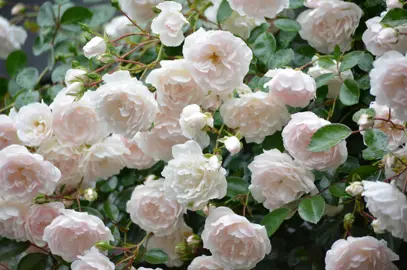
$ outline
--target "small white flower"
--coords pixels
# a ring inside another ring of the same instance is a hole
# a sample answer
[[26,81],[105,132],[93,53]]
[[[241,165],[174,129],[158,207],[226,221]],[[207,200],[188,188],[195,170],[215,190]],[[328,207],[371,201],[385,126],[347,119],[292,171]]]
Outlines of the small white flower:
[[88,81],[88,77],[86,76],[87,72],[86,70],[80,69],[69,69],[66,73],[65,78],[65,82],[66,86],[69,86],[77,82],[80,82],[85,83]]
[[114,39],[118,38],[122,36],[136,32],[138,32],[136,28],[130,21],[126,16],[120,16],[112,19],[109,23],[105,25],[105,31],[109,38]]
[[232,137],[227,137],[224,143],[225,147],[231,154],[231,155],[235,155],[235,154],[239,153],[242,147],[242,144],[239,139],[235,136],[230,136]]
[[96,57],[106,52],[107,46],[103,38],[97,36],[93,38],[83,47],[84,55],[86,58],[90,59],[94,57]]
[[175,47],[181,45],[181,44],[185,38],[183,32],[183,28],[188,22],[181,12],[182,10],[182,5],[178,3],[171,1],[166,1],[157,5],[157,9],[161,10],[160,14],[154,19],[151,25],[152,32],[159,35],[161,42],[166,46]]
[[0,150],[1,150],[6,147],[13,144],[19,144],[19,140],[17,134],[17,130],[15,126],[15,125],[10,117],[6,115],[0,115]]
[[192,104],[185,107],[182,111],[179,122],[182,130],[182,134],[187,138],[192,139],[198,142],[203,149],[208,146],[210,142],[209,136],[207,135],[206,131],[203,130],[205,126],[213,127],[213,119],[211,114],[205,114],[201,112],[201,108],[196,104]]
[[95,201],[97,199],[98,195],[96,191],[94,191],[96,190],[92,188],[88,188],[84,190],[84,194],[83,195],[84,199],[90,202]]
[[362,182],[356,181],[357,182],[352,182],[345,190],[349,195],[353,196],[357,196],[362,194],[363,192],[364,191]]
[[383,226],[381,225],[379,220],[377,219],[376,219],[372,221],[371,225],[373,229],[376,234],[381,234],[385,233],[385,230],[381,229]]
[[11,25],[7,19],[1,16],[0,17],[0,59],[6,59],[10,53],[15,50],[19,50],[25,42],[27,38],[27,33],[24,28],[19,26]]
[[245,16],[253,18],[259,23],[265,22],[265,17],[272,19],[276,17],[278,13],[289,7],[289,0],[272,0],[274,1],[266,0],[254,0],[250,1],[242,0],[229,0],[230,7],[242,16]]
[[83,255],[77,257],[78,259],[73,262],[71,266],[71,270],[87,270],[91,269],[110,270],[114,270],[116,265],[112,262],[95,247],[93,247],[89,250],[85,251]]

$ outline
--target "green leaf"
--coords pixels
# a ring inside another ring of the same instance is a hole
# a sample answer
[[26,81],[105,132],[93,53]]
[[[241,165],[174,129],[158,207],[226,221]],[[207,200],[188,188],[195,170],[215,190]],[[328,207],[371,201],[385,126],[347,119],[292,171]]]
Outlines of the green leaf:
[[249,185],[248,182],[241,178],[237,177],[228,177],[227,180],[227,196],[230,197],[234,197],[238,195],[245,194],[246,194],[250,191],[248,189]]
[[68,8],[62,15],[60,23],[65,25],[70,24],[76,24],[92,17],[93,13],[88,9],[84,7],[76,6],[74,7]]
[[5,261],[14,258],[22,253],[30,246],[30,242],[17,242],[4,238],[0,240],[0,261]]
[[360,90],[358,85],[357,82],[352,79],[346,79],[342,85],[340,91],[339,98],[342,103],[343,104],[349,106],[356,104],[359,102],[360,94]]
[[280,68],[286,66],[287,66],[291,63],[294,58],[294,51],[291,49],[284,49],[278,51],[273,55],[272,56],[268,64],[268,68],[271,69]]
[[145,253],[144,258],[145,261],[151,264],[162,264],[167,262],[168,260],[168,255],[161,249],[150,249]]
[[328,150],[336,145],[340,143],[352,134],[352,130],[348,127],[342,124],[331,124],[322,127],[315,132],[312,137],[308,149],[313,152],[320,152]]
[[376,113],[374,109],[370,108],[366,109],[362,109],[358,111],[353,115],[352,119],[355,123],[359,123],[358,122],[362,114],[366,114],[372,117],[373,118],[374,118]]
[[267,231],[268,236],[271,237],[278,229],[284,221],[285,219],[288,215],[290,211],[290,209],[284,208],[280,208],[274,210],[268,214],[262,219],[261,224],[265,226]]
[[335,63],[333,59],[326,57],[320,57],[318,60],[318,65],[323,68],[327,68],[326,69],[331,67],[335,65]]
[[289,19],[277,19],[274,23],[276,27],[280,29],[281,30],[292,32],[297,32],[301,30],[301,26],[300,25],[297,21]]
[[267,31],[270,26],[268,23],[264,23],[260,25],[255,27],[251,32],[248,41],[249,44],[255,42],[256,39],[262,34]]
[[285,48],[289,47],[291,42],[294,40],[297,35],[297,33],[295,32],[281,31],[278,33],[277,40],[280,47],[281,48]]
[[381,150],[385,151],[388,145],[388,135],[386,134],[382,131],[378,129],[367,129],[369,130],[365,130],[363,135],[365,144],[369,147],[374,149]]
[[274,37],[271,33],[266,32],[259,35],[256,40],[252,43],[250,47],[252,48],[254,54],[263,64],[268,65],[269,61],[276,49],[276,41]]
[[63,88],[63,86],[61,85],[55,85],[47,89],[47,94],[50,100],[53,100],[57,95]]
[[344,56],[340,65],[340,71],[343,72],[352,68],[357,65],[363,56],[364,56],[365,52],[361,51],[354,51],[344,55]]
[[118,184],[118,178],[115,176],[114,176],[107,180],[103,180],[101,186],[100,185],[100,190],[105,193],[107,193],[111,192],[116,189],[116,188]]
[[93,14],[92,18],[88,25],[91,27],[97,27],[102,25],[106,23],[110,20],[112,19],[116,12],[116,9],[109,4],[104,4],[106,5],[100,5],[92,7],[90,9]]
[[298,209],[298,212],[301,218],[304,220],[314,224],[317,224],[322,217],[325,211],[325,202],[322,196],[318,195],[313,197],[304,199],[301,202]]
[[296,9],[302,7],[304,3],[304,0],[290,0],[289,3],[290,1],[289,8],[292,9]]
[[17,268],[17,270],[41,270],[46,269],[48,256],[47,254],[37,253],[32,253],[23,257],[19,262]]
[[391,27],[396,27],[403,24],[407,23],[407,11],[406,9],[398,8],[393,8],[388,11],[381,21],[381,24]]
[[385,154],[385,151],[377,149],[371,148],[367,148],[362,151],[362,155],[363,159],[368,160],[377,160],[382,159]]
[[102,220],[104,220],[104,218],[103,214],[99,211],[97,209],[85,206],[82,206],[82,211],[87,212],[88,212],[88,214],[98,217]]
[[18,95],[15,101],[15,106],[18,110],[19,109],[22,107],[35,102],[38,102],[40,98],[40,95],[38,91],[27,91],[29,92],[25,92]]
[[320,76],[315,79],[317,87],[318,88],[326,84],[336,76],[334,73],[326,73],[328,74],[324,74]]
[[336,183],[329,187],[329,190],[332,195],[339,198],[346,196],[348,194],[345,191],[346,185],[347,184],[342,182],[340,183]]
[[220,5],[218,9],[217,16],[217,22],[220,23],[221,23],[227,20],[231,15],[233,11],[230,6],[227,0],[223,0]]
[[37,19],[36,17],[37,23],[40,27],[51,27],[56,25],[53,11],[52,3],[48,2],[43,3],[38,12]]
[[110,201],[105,201],[105,203],[103,205],[103,209],[105,212],[107,217],[112,220],[117,221],[117,220],[119,216],[119,211],[116,205],[108,202]]
[[37,83],[38,78],[39,76],[38,71],[36,68],[32,67],[29,67],[24,69],[17,75],[16,79],[16,83],[21,87],[25,89],[33,89]]
[[18,51],[11,52],[7,58],[6,63],[6,69],[8,73],[11,77],[15,76],[26,64],[27,63],[27,59],[26,54],[22,51]]
[[363,70],[364,71],[369,72],[373,67],[373,56],[371,54],[367,53],[365,53],[360,59],[358,64],[359,68]]
[[70,65],[64,64],[55,68],[52,73],[51,78],[53,83],[55,83],[64,82],[66,73],[70,68]]

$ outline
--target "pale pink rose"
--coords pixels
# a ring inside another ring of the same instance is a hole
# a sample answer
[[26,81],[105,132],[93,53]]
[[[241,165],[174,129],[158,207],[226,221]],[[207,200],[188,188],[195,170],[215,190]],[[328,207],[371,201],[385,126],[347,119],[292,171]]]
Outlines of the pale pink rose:
[[239,87],[243,82],[243,80],[249,70],[249,66],[252,59],[252,52],[245,42],[239,38],[235,37],[232,33],[224,31],[206,31],[202,28],[187,37],[183,47],[183,55],[189,66],[193,76],[206,92],[211,91],[217,94],[228,94],[233,92],[235,88]]
[[387,242],[383,240],[380,241],[373,237],[369,236],[355,238],[350,236],[346,240],[342,239],[336,241],[327,253],[325,258],[326,270],[357,269],[382,270],[398,270],[397,266],[391,262],[399,260],[399,256],[387,247]]
[[137,22],[142,24],[147,22],[152,19],[156,15],[153,11],[153,7],[154,7],[158,4],[164,1],[165,0],[119,0],[119,5],[120,3],[121,10],[125,11],[129,16],[129,17]]
[[269,94],[278,98],[282,102],[287,105],[293,107],[300,107],[302,108],[307,107],[311,100],[315,98],[317,89],[315,81],[312,77],[306,74],[301,71],[297,71],[290,68],[282,69],[270,70],[264,76],[273,78],[264,86],[269,88]]
[[252,180],[249,188],[255,200],[263,204],[265,208],[272,211],[298,199],[305,194],[312,193],[316,193],[317,189],[314,183],[315,179],[313,173],[302,166],[299,162],[292,159],[288,154],[282,153],[278,149],[274,149],[266,151],[262,154],[255,157],[253,162],[248,167],[252,174]]
[[161,68],[155,69],[146,77],[146,82],[153,85],[156,89],[157,101],[160,107],[165,107],[170,110],[175,111],[180,113],[184,107],[190,104],[201,104],[204,98],[204,91],[193,78],[185,60],[166,60],[160,62]]
[[130,154],[126,154],[124,155],[125,163],[126,167],[135,169],[140,170],[148,169],[150,168],[158,162],[155,160],[141,149],[138,144],[134,139],[130,140],[125,137],[121,136],[120,137],[125,146],[130,152]]
[[344,141],[326,151],[320,152],[312,152],[308,150],[308,146],[314,133],[321,127],[331,124],[330,122],[318,117],[318,116],[311,112],[302,112],[291,115],[292,119],[283,130],[282,135],[285,149],[289,152],[290,155],[303,164],[306,168],[318,170],[322,171],[337,168],[346,161],[348,154],[346,146],[346,141]]
[[265,256],[271,252],[271,245],[265,227],[257,224],[251,223],[244,217],[237,215],[230,209],[226,207],[219,207],[210,211],[209,215],[206,220],[204,229],[202,233],[202,238],[204,247],[210,250],[215,261],[227,269],[249,269],[254,268],[256,264],[262,260]]
[[217,263],[213,257],[214,256],[209,256],[203,255],[195,258],[194,259],[188,267],[188,270],[223,270],[223,267],[218,263]]
[[238,128],[248,143],[254,142],[256,143],[260,143],[264,140],[266,136],[272,135],[276,132],[281,130],[285,124],[287,124],[290,118],[290,115],[286,107],[278,99],[263,92],[256,92],[243,95],[239,98],[233,98],[222,105],[220,109],[220,112],[224,122],[227,126],[234,129]]
[[25,218],[28,211],[28,205],[13,201],[9,200],[5,200],[0,197],[0,236],[15,240],[19,242],[28,240],[24,229],[25,223]]
[[387,7],[388,9],[399,8],[403,8],[403,2],[399,0],[386,0]]
[[61,256],[66,261],[71,262],[75,260],[87,250],[100,241],[113,241],[114,239],[109,228],[104,225],[102,219],[84,212],[77,212],[73,210],[64,209],[60,211],[61,215],[57,217],[45,228],[44,233],[43,240],[47,242],[50,249],[53,254]]
[[104,29],[106,33],[109,37],[111,39],[116,39],[120,37],[137,31],[137,29],[130,21],[126,16],[119,16],[114,18],[107,24],[106,24]]
[[130,199],[127,203],[127,211],[130,215],[132,221],[145,231],[154,233],[157,236],[163,236],[171,234],[178,228],[178,224],[182,220],[182,216],[185,212],[184,207],[175,200],[164,197],[164,179],[161,179],[155,180],[147,180],[144,185],[140,185],[135,188]]
[[254,0],[250,1],[244,0],[230,0],[229,3],[231,8],[237,12],[242,16],[252,17],[258,22],[260,23],[265,21],[265,17],[272,19],[276,17],[278,13],[289,7],[289,0]]
[[11,145],[0,151],[0,197],[6,200],[10,199],[17,200],[21,202],[28,202],[39,194],[51,195],[54,191],[62,173],[52,163],[45,161],[41,155],[35,154],[31,154],[25,146],[15,145]]
[[43,239],[44,231],[45,227],[49,225],[56,217],[60,215],[59,210],[65,208],[63,203],[59,202],[51,202],[53,203],[41,204],[35,204],[30,207],[27,214],[25,218],[25,232],[28,240],[38,246],[42,247],[46,245],[46,243]]
[[374,67],[369,74],[371,86],[370,93],[375,96],[377,104],[385,105],[393,109],[395,113],[395,117],[403,121],[407,121],[407,82],[406,78],[407,70],[407,54],[406,56],[396,51],[389,51],[382,56],[376,59],[373,63]]
[[310,45],[320,52],[328,54],[334,51],[335,46],[338,45],[342,52],[347,51],[351,48],[352,36],[358,26],[363,13],[359,6],[353,3],[336,0],[331,0],[327,1],[321,1],[315,9],[310,9],[305,11],[298,16],[297,20],[301,27],[299,33],[302,38],[308,41]]
[[71,268],[73,270],[114,270],[116,265],[112,262],[95,247],[92,247],[92,248],[84,252],[83,256],[78,256],[78,260],[76,260],[72,263]]
[[10,22],[4,17],[0,16],[0,59],[6,59],[11,52],[21,49],[27,38],[27,33],[23,27],[10,24]]
[[19,143],[19,141],[16,128],[13,122],[8,115],[0,115],[0,150],[10,145]]

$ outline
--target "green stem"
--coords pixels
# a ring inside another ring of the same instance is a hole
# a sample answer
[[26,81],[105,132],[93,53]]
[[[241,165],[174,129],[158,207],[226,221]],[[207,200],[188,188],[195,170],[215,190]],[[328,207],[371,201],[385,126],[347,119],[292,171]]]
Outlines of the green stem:
[[151,65],[153,68],[162,58],[163,54],[163,50],[164,46],[165,45],[161,44],[158,55],[157,56],[156,60],[147,66],[143,72],[139,80],[142,81],[147,74],[148,71]]

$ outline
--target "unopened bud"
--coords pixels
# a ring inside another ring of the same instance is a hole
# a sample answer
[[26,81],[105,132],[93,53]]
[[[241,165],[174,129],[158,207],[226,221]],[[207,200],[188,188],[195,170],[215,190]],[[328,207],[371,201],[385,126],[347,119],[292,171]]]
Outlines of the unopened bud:
[[193,234],[189,236],[186,241],[187,241],[188,246],[193,247],[191,248],[196,248],[200,246],[201,242],[201,238],[197,235],[195,234]]
[[94,245],[98,248],[103,251],[109,250],[113,249],[113,245],[112,247],[108,242],[102,241],[100,242],[98,242]]
[[15,5],[11,10],[11,14],[15,16],[16,15],[18,15],[24,13],[26,9],[25,5],[21,3],[19,3]]
[[368,114],[362,114],[359,119],[358,121],[359,129],[362,130],[368,129],[373,127],[374,124],[374,120],[372,116]]
[[381,234],[385,233],[385,229],[384,231],[381,227],[381,224],[377,218],[376,220],[372,221],[371,225],[373,229],[376,234]]
[[232,136],[227,138],[224,143],[225,147],[231,154],[231,155],[235,155],[235,154],[239,153],[242,147],[242,145],[240,141],[236,136]]
[[361,182],[357,181],[350,184],[345,190],[349,195],[353,196],[357,196],[361,195],[364,190],[363,185]]
[[119,9],[120,9],[119,1],[117,0],[111,0],[111,4],[114,8]]
[[355,219],[353,214],[351,213],[349,213],[344,216],[344,218],[343,225],[345,230],[350,231],[352,229],[353,225]]
[[97,199],[98,195],[96,191],[92,188],[87,188],[89,189],[85,189],[84,193],[83,197],[84,195],[85,200],[89,201],[90,202],[91,202]]

